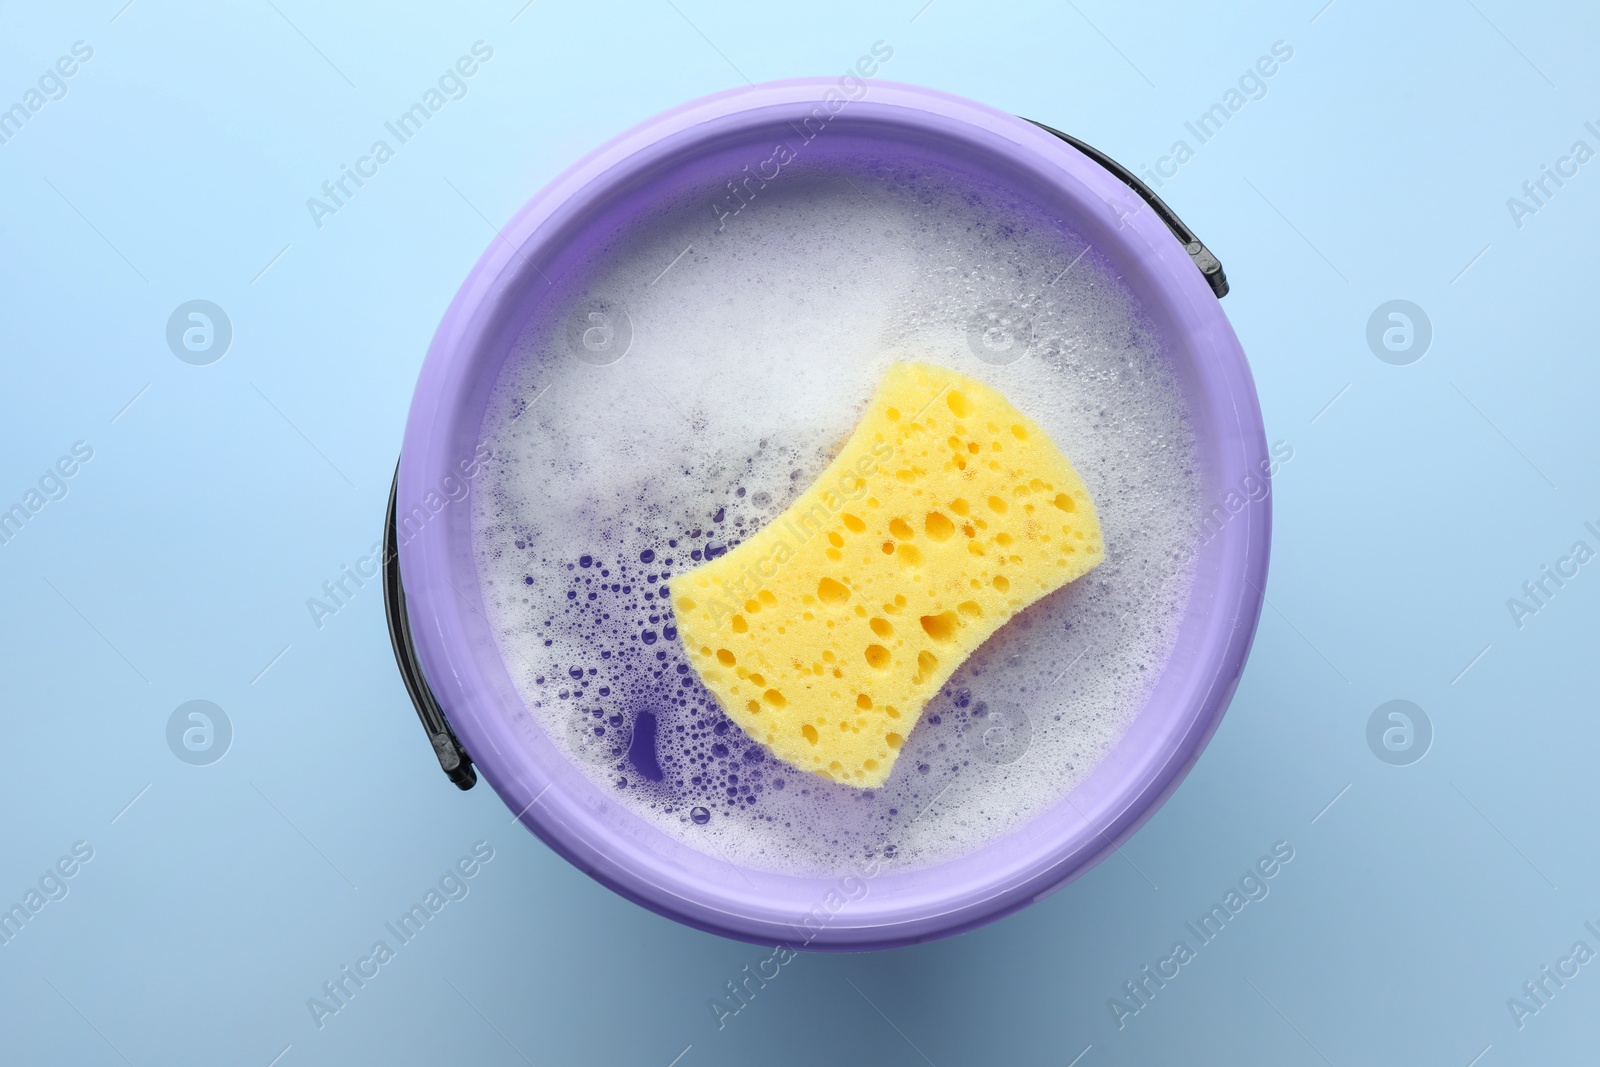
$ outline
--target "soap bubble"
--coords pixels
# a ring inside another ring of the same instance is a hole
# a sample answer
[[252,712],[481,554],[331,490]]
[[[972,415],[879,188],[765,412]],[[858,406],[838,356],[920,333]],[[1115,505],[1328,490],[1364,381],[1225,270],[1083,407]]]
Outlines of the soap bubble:
[[611,722],[617,715],[608,716],[599,708],[574,707],[567,715],[567,736],[573,752],[583,761],[595,765],[611,763],[621,758],[625,749],[625,736],[620,723]]

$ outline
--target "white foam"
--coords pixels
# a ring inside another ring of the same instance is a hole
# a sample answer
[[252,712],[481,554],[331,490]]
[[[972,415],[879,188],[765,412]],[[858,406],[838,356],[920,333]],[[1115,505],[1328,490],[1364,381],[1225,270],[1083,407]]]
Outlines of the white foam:
[[[1076,785],[1122,735],[1168,656],[1191,576],[1169,562],[1190,557],[1198,495],[1193,443],[1173,376],[1132,295],[1081,237],[1015,213],[1006,201],[951,175],[863,168],[847,175],[796,163],[720,231],[704,200],[688,200],[620,239],[604,258],[558,279],[549,306],[561,312],[532,323],[494,390],[483,433],[493,452],[474,493],[474,538],[488,615],[511,674],[538,723],[615,798],[672,836],[748,868],[833,873],[871,853],[893,855],[901,869],[956,856],[1021,823]],[[663,577],[691,568],[707,543],[734,543],[779,514],[816,476],[852,430],[884,369],[897,358],[933,361],[989,382],[1042,425],[1080,471],[1098,507],[1108,554],[1102,566],[1013,619],[959,669],[910,735],[887,785],[868,794],[778,764],[720,713],[675,640]],[[1031,318],[1033,346],[1019,362],[999,366],[974,355],[972,326],[999,304]],[[600,319],[590,339],[602,352],[574,356],[569,308],[631,321],[632,345],[620,362],[599,366],[608,339]],[[656,716],[661,782],[651,782],[625,753],[641,711]],[[1009,735],[1000,720],[1029,722]]]

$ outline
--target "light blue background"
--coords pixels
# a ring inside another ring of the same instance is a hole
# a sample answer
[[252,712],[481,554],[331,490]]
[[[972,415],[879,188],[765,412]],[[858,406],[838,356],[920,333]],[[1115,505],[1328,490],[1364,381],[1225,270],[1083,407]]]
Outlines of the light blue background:
[[[0,672],[5,688],[0,903],[18,899],[77,840],[96,855],[0,954],[0,1060],[83,1064],[672,1063],[1070,1064],[1541,1064],[1593,1062],[1600,1033],[1600,963],[1590,964],[1519,1031],[1505,1002],[1600,920],[1594,696],[1600,568],[1590,565],[1519,631],[1505,603],[1596,521],[1594,273],[1600,162],[1592,162],[1519,230],[1505,202],[1600,119],[1600,24],[1573,5],[1466,0],[1407,8],[1361,0],[1136,7],[1093,0],[1025,7],[956,0],[767,5],[702,0],[371,5],[104,0],[0,9],[0,106],[11,104],[77,39],[95,56],[0,152],[0,506],[10,506],[80,438],[95,456],[0,554]],[[693,932],[624,902],[566,865],[518,826],[488,788],[458,794],[435,765],[394,669],[375,582],[318,631],[304,603],[376,539],[413,383],[434,324],[497,225],[582,152],[670,105],[749,80],[841,72],[879,39],[895,50],[882,76],[947,89],[1073,132],[1133,167],[1151,163],[1273,43],[1287,41],[1295,56],[1161,191],[1222,259],[1235,290],[1224,303],[1255,369],[1269,434],[1295,449],[1277,480],[1270,602],[1234,706],[1189,779],[1122,852],[1047,901],[980,932],[901,952],[797,959],[720,1031],[706,1002],[767,951]],[[421,936],[319,1031],[305,1003],[478,839],[496,856]],[[1297,851],[1270,889],[1120,1031],[1106,1004],[1279,839]],[[346,207],[317,230],[304,203],[479,38],[495,57]],[[168,714],[195,697],[221,704],[236,729],[227,758],[207,768],[179,763],[163,738]],[[224,306],[236,333],[225,359],[203,368],[179,362],[163,341],[168,313],[194,297]],[[1378,361],[1363,339],[1369,313],[1394,297],[1425,307],[1436,335],[1424,360],[1401,368]],[[1393,697],[1417,701],[1437,732],[1422,762],[1393,768],[1367,749],[1367,716]]]

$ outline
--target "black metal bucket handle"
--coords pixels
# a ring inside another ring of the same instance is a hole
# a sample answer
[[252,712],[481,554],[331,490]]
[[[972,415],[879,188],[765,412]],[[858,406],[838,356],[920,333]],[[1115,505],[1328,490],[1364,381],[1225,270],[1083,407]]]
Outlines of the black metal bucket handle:
[[1077,138],[1031,119],[1031,123],[1071,145],[1111,173],[1145,200],[1183,246],[1216,296],[1220,299],[1228,294],[1230,287],[1220,262],[1157,194],[1129,170],[1102,152]]
[[401,578],[398,550],[398,529],[396,513],[398,464],[388,503],[383,558],[383,589],[385,610],[391,642],[404,683],[444,773],[462,790],[470,789],[476,782],[477,776],[470,757],[457,739],[423,674],[412,637]]

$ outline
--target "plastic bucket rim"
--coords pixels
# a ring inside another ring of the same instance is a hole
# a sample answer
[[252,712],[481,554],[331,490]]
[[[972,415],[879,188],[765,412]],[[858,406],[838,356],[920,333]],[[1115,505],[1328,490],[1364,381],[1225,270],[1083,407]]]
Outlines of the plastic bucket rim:
[[[400,546],[400,556],[420,661],[450,721],[484,776],[527,826],[571,862],[622,895],[667,916],[711,932],[752,941],[795,941],[796,919],[840,880],[746,871],[769,888],[744,895],[686,877],[658,855],[620,838],[530,762],[476,667],[463,591],[450,578],[456,552],[438,525]],[[1012,912],[1081,875],[1149,818],[1179,783],[1215,730],[1238,681],[1261,610],[1270,533],[1270,495],[1239,514],[1219,536],[1235,577],[1231,626],[1213,635],[1215,669],[1195,689],[1160,750],[1149,752],[1137,780],[1082,815],[1085,829],[1052,838],[1031,863],[934,906],[922,898],[891,907],[856,907],[804,943],[811,948],[879,948],[952,934]],[[719,93],[665,112],[595,150],[548,185],[515,216],[474,267],[442,319],[418,382],[402,450],[399,498],[419,500],[453,457],[441,449],[462,415],[450,401],[459,396],[489,323],[526,267],[525,249],[595,203],[634,166],[677,139],[706,138],[759,120],[763,111],[815,105],[836,80],[824,78],[771,83]],[[1025,120],[933,90],[873,80],[857,109],[977,142],[1047,172],[1055,167],[1059,191],[1083,210],[1114,217],[1124,250],[1146,268],[1190,345],[1209,352],[1207,393],[1230,402],[1237,423],[1238,471],[1266,461],[1264,428],[1248,366],[1224,314],[1187,255],[1136,195],[1095,163]],[[1084,782],[1028,825],[1049,821],[1098,777],[1111,753]],[[772,880],[810,887],[774,906],[770,893]],[[1007,834],[952,863],[969,862],[1016,834]]]

